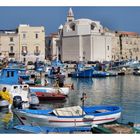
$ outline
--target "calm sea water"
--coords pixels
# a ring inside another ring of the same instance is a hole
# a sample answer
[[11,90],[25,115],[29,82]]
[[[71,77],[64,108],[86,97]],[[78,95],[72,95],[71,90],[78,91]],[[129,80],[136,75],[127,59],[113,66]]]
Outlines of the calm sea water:
[[[125,123],[129,122],[140,123],[140,76],[127,75],[125,76],[110,77],[104,78],[86,78],[78,79],[68,78],[66,79],[66,83],[73,83],[74,85],[74,90],[69,92],[70,93],[66,101],[60,102],[45,102],[41,103],[41,108],[45,109],[49,108],[53,108],[70,106],[81,105],[81,101],[80,99],[82,96],[83,91],[87,94],[87,98],[85,101],[85,105],[89,106],[90,105],[114,105],[121,106],[122,108],[122,116],[119,121]],[[6,115],[10,118],[10,115],[5,114],[4,113],[0,113],[0,133],[20,133],[22,132],[12,129],[8,129],[8,127],[10,128],[11,123],[7,124],[8,120],[8,118],[6,121]],[[14,123],[18,123],[15,117],[14,119]]]

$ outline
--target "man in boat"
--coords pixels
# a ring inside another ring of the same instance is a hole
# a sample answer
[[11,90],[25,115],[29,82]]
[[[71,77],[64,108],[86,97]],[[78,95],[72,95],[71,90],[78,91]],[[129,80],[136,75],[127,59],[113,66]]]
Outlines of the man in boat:
[[56,74],[60,74],[60,67],[58,67],[57,70]]
[[0,96],[3,100],[7,100],[9,103],[9,108],[10,110],[13,102],[13,99],[11,95],[7,90],[5,86],[2,90],[1,92],[0,90]]
[[59,87],[64,87],[64,84],[65,76],[60,73],[58,74],[57,75],[57,79],[56,80],[58,83]]
[[53,66],[50,72],[51,76],[53,74],[56,74],[55,69]]

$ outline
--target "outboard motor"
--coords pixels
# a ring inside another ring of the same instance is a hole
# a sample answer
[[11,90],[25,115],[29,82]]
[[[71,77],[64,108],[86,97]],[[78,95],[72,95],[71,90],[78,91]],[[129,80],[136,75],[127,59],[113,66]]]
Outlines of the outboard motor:
[[29,104],[30,104],[29,108],[32,109],[38,109],[39,104],[39,100],[35,93],[28,93],[30,94],[29,99]]
[[18,109],[22,109],[22,100],[21,96],[14,96],[13,101],[13,107]]

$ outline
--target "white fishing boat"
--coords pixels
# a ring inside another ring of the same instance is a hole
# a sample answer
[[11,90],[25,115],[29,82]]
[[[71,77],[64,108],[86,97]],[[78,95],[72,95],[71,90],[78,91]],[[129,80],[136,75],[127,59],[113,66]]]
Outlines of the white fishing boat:
[[78,106],[68,107],[55,109],[41,110],[32,110],[28,109],[22,110],[15,110],[14,112],[16,115],[24,125],[36,125],[41,126],[60,127],[74,127],[91,126],[94,124],[100,124],[114,121],[120,118],[121,114],[121,108],[117,106],[105,106],[99,105],[101,106],[93,106],[85,107],[87,106],[82,107]]
[[6,90],[10,93],[13,98],[13,105],[15,102],[16,106],[17,107],[24,108],[28,108],[30,105],[30,100],[32,100],[31,95],[29,91],[29,86],[26,84],[21,85],[19,81],[19,75],[20,75],[22,70],[18,68],[5,68],[3,69],[2,70],[0,76],[0,90],[2,90],[5,86],[6,88]]
[[23,106],[19,108],[25,108],[23,109],[28,108],[30,107],[30,103],[32,99],[31,98],[32,94],[31,96],[31,93],[29,93],[29,86],[27,84],[21,85],[12,85],[0,84],[0,90],[1,90],[5,87],[6,87],[8,92],[10,93],[12,98],[13,98],[13,107],[15,103],[17,108],[18,107],[20,106],[18,105]]

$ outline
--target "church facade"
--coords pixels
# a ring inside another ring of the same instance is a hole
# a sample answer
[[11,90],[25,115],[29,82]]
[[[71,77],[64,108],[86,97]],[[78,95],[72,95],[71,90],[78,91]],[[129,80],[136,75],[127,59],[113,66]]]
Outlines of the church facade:
[[74,16],[72,9],[70,8],[67,15],[67,21],[64,25],[63,27],[62,42],[62,61],[107,61],[125,59],[134,59],[139,60],[140,58],[139,47],[140,42],[139,35],[136,33],[131,32],[111,31],[105,27],[103,27],[99,21],[95,21],[88,19],[75,19]]
[[112,50],[112,38],[115,37],[115,34],[111,32],[107,32],[100,23],[99,21],[93,21],[89,19],[79,19],[75,20],[74,17],[74,15],[72,10],[70,7],[70,9],[67,16],[67,21],[64,25],[63,29],[62,48],[62,60],[65,61],[69,60],[74,61],[81,61],[85,60],[90,61],[96,61],[96,60],[100,61],[111,60],[112,56],[111,52]]

